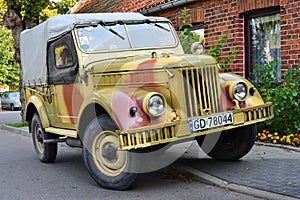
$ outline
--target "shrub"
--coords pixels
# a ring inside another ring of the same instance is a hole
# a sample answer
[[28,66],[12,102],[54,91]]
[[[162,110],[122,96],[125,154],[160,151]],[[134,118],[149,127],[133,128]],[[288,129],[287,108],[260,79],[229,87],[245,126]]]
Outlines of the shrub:
[[300,108],[299,104],[300,98],[300,70],[299,66],[290,67],[283,72],[282,76],[282,80],[279,79],[277,74],[275,68],[278,64],[278,61],[273,61],[268,64],[254,69],[254,73],[256,77],[254,81],[253,81],[256,87],[265,101],[272,101],[275,116],[274,119],[262,123],[259,127],[260,130],[265,129],[272,131],[276,131],[281,133],[282,135],[300,132]]

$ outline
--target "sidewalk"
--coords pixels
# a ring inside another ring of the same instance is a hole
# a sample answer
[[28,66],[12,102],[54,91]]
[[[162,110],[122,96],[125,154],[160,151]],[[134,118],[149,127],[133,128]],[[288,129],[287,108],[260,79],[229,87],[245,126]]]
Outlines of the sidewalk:
[[[215,185],[232,190],[266,199],[300,199],[300,148],[289,147],[285,149],[272,146],[265,146],[257,143],[250,152],[243,158],[239,161],[235,162],[226,162],[213,160],[204,155],[204,154],[194,141],[185,154],[167,169],[189,175],[193,177],[193,179]],[[16,128],[5,126],[0,126],[0,128],[19,134],[30,136],[28,132],[28,127]]]
[[[184,166],[179,169],[183,172],[193,176],[197,179],[205,182],[245,193],[250,194],[268,199],[290,199],[287,197],[292,197],[300,199],[300,148],[296,148],[290,147],[286,149],[269,146],[260,145],[256,144],[250,152],[243,158],[239,161],[233,162],[216,161],[207,157],[203,158],[203,153],[197,145],[192,145],[185,155],[175,163]],[[242,186],[239,188],[236,186]],[[265,193],[262,191],[268,191]]]

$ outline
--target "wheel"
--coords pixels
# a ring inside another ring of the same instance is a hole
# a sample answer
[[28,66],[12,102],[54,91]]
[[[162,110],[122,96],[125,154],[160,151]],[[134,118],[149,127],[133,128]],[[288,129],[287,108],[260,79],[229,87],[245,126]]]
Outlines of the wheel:
[[53,134],[49,133],[46,132],[42,126],[42,124],[39,115],[35,113],[32,119],[31,125],[32,135],[33,142],[35,150],[41,162],[47,163],[51,163],[55,161],[57,153],[57,142],[51,143],[44,143],[44,140],[49,139],[53,139],[57,138],[57,136]]
[[[257,131],[256,125],[250,125],[248,126],[242,127],[229,130],[225,131],[222,132],[218,140],[214,146],[210,150],[209,148],[209,152],[206,152],[205,148],[202,148],[205,152],[209,156],[214,159],[218,160],[227,161],[234,161],[238,160],[244,156],[250,151],[254,144]],[[203,135],[202,137],[197,138],[197,141],[200,147],[202,147],[204,139]]]
[[16,110],[15,109],[14,104],[11,104],[10,109],[12,111]]
[[84,133],[83,138],[83,156],[84,162],[87,168],[90,175],[101,187],[110,189],[119,190],[124,190],[131,186],[134,182],[137,176],[138,168],[139,167],[137,155],[132,152],[119,150],[120,145],[118,135],[115,133],[116,127],[112,120],[106,115],[101,115],[90,122]]

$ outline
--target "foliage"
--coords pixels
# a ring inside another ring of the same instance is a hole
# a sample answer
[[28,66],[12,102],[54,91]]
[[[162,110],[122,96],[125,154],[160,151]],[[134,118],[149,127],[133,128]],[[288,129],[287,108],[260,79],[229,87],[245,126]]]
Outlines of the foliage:
[[267,121],[261,124],[260,129],[266,129],[272,131],[277,131],[283,134],[287,134],[300,132],[300,105],[300,91],[299,93],[300,85],[300,68],[297,66],[291,67],[285,70],[283,74],[283,81],[278,80],[276,69],[274,68],[278,65],[278,61],[273,61],[263,66],[257,67],[253,70],[257,78],[253,82],[265,101],[272,101],[275,117],[274,119]]
[[192,24],[188,23],[188,18],[192,16],[191,15],[188,8],[184,8],[181,12],[182,12],[182,15],[178,17],[181,19],[182,19],[182,24],[179,28],[180,34],[179,33],[179,38],[181,42],[183,49],[185,53],[192,53],[191,50],[191,45],[195,42],[199,41],[199,36],[196,34],[190,31],[190,27],[191,29],[193,26]]
[[4,0],[5,4],[9,7],[13,7],[21,13],[17,13],[21,16],[22,20],[22,21],[26,20],[30,21],[30,25],[27,27],[30,28],[33,26],[37,25],[42,22],[53,16],[60,14],[66,14],[69,9],[78,1],[74,0],[63,0],[56,2],[49,0],[38,0],[40,1],[32,0]]
[[271,133],[270,131],[264,129],[262,132],[259,132],[256,137],[256,140],[262,142],[266,142],[276,144],[292,145],[293,146],[300,147],[300,134],[297,133],[293,134],[282,135],[280,136],[278,132]]
[[224,46],[225,41],[228,40],[227,34],[222,35],[224,36],[220,36],[220,38],[217,42],[215,46],[209,49],[209,55],[210,55],[215,58],[218,62],[221,68],[227,68],[228,64],[233,62],[233,57],[238,55],[239,51],[238,49],[235,49],[230,52],[226,60],[221,59],[220,56],[221,58],[222,49]]
[[[184,52],[188,54],[192,53],[190,49],[192,44],[195,42],[199,42],[200,38],[199,35],[195,34],[189,30],[194,27],[193,26],[192,24],[188,23],[188,18],[192,16],[189,12],[189,9],[185,8],[181,11],[182,15],[178,17],[183,20],[182,21],[182,26],[179,27],[180,35],[179,33],[179,38],[181,42]],[[225,60],[221,59],[222,49],[225,45],[224,44],[228,39],[227,34],[222,35],[224,36],[220,36],[220,40],[218,41],[217,41],[216,45],[209,49],[209,53],[208,54],[216,59],[219,64],[221,68],[227,68],[228,65],[233,62],[233,57],[238,55],[239,51],[238,49],[235,49],[231,51]]]
[[57,9],[57,13],[62,14],[66,14],[70,9],[70,8],[78,2],[77,0],[61,0],[63,1],[59,1],[55,3],[54,4],[55,8]]
[[1,48],[0,55],[1,59],[0,60],[0,84],[5,84],[9,86],[11,91],[12,90],[16,90],[18,88],[19,80],[19,67],[18,63],[14,60],[14,50],[13,46],[14,42],[12,37],[11,35],[11,31],[3,27],[1,31],[0,32],[0,50]]

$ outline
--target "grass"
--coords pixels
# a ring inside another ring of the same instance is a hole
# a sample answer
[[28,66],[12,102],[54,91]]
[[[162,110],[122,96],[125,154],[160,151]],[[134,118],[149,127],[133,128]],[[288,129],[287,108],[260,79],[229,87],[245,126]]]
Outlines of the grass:
[[21,122],[19,123],[13,123],[15,124],[8,123],[5,125],[17,128],[24,127],[28,126],[28,123],[26,122]]

